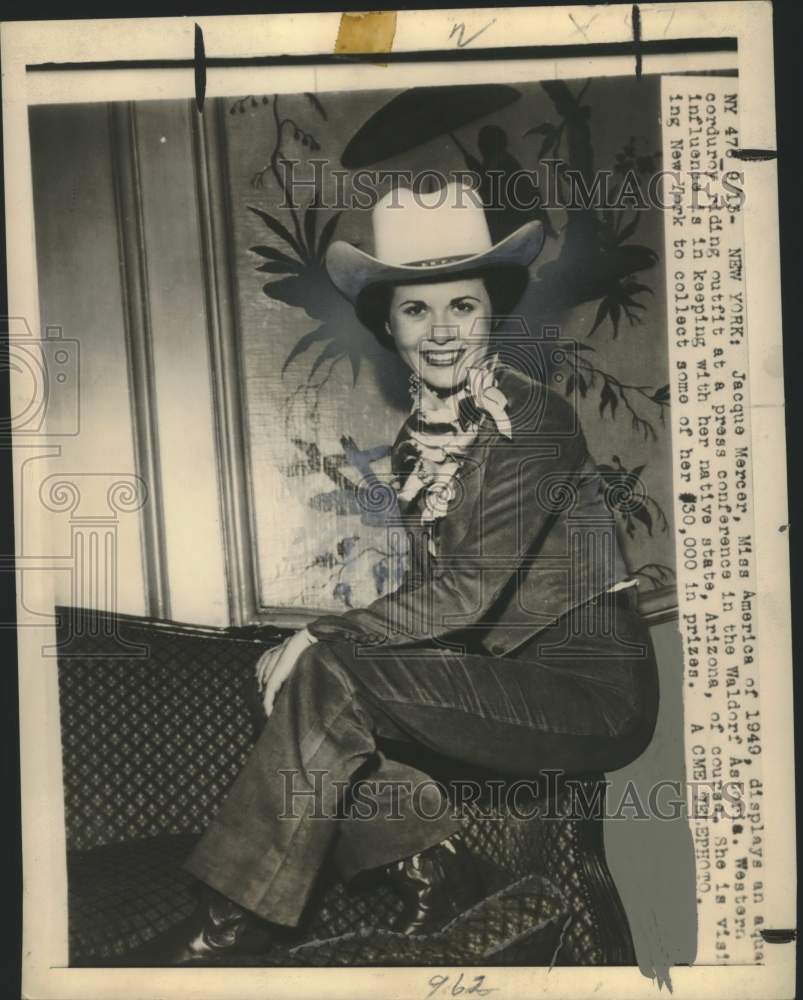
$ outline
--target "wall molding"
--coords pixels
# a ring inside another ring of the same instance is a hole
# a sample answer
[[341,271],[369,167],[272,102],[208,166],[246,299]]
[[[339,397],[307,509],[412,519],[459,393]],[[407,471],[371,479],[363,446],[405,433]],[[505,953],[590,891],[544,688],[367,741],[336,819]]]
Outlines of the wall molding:
[[187,102],[191,125],[210,362],[214,408],[219,499],[230,623],[236,627],[259,619],[255,579],[253,507],[249,469],[250,457],[244,423],[245,409],[243,393],[242,352],[240,341],[229,197],[229,187],[223,101],[208,101],[205,113],[198,113],[194,102]]
[[148,287],[141,179],[138,154],[135,104],[131,102],[115,102],[108,105],[121,283],[136,472],[147,484],[148,498],[141,510],[141,546],[146,606],[149,615],[160,618],[170,618],[170,596],[166,557],[164,511],[153,359],[152,325]]

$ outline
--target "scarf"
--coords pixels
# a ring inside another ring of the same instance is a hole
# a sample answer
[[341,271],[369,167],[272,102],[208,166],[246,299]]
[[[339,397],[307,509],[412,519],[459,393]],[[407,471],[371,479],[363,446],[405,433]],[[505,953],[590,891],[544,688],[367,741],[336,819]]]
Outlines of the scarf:
[[489,416],[503,436],[512,437],[512,428],[506,412],[507,400],[497,385],[497,358],[493,357],[480,366],[467,369],[467,379],[458,390],[447,395],[440,394],[420,381],[414,391],[414,405],[401,433],[393,454],[393,471],[399,485],[397,498],[407,505],[423,494],[421,524],[426,525],[444,516],[456,494],[455,479],[460,469],[463,457],[477,437],[483,416]]

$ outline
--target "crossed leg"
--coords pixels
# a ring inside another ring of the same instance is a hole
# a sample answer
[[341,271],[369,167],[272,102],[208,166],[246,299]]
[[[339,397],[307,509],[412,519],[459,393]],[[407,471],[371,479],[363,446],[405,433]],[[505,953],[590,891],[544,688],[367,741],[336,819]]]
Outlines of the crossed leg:
[[[249,910],[270,921],[293,926],[298,923],[334,836],[342,836],[337,849],[344,870],[381,866],[442,841],[461,826],[458,820],[437,807],[438,790],[423,771],[382,754],[384,740],[405,741],[459,761],[513,775],[533,775],[540,769],[559,768],[569,772],[616,769],[636,757],[650,740],[657,710],[657,676],[651,651],[639,661],[590,647],[575,660],[521,657],[504,659],[432,649],[362,651],[348,643],[320,642],[305,650],[279,694],[270,719],[219,812],[185,866],[192,874]],[[358,818],[341,820],[354,780],[366,776],[396,793],[394,812],[380,793],[379,814],[363,826]],[[425,785],[430,801],[424,811],[413,790]]]

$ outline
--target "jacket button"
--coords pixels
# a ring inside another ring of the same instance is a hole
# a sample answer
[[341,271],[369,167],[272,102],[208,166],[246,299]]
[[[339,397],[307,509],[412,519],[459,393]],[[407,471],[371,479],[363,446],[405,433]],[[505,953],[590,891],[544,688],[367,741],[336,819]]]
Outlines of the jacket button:
[[494,643],[491,647],[492,654],[497,655],[501,655],[505,652],[505,648],[503,644],[499,643]]

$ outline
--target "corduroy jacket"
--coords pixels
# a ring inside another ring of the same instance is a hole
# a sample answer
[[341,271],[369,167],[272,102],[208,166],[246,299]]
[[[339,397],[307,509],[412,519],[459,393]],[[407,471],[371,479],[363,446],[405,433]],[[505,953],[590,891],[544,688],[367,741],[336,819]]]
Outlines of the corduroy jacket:
[[495,657],[507,654],[570,611],[627,579],[627,572],[616,541],[615,518],[605,500],[604,485],[589,452],[573,406],[558,393],[514,369],[501,366],[496,381],[507,399],[513,437],[502,437],[491,417],[483,416],[477,437],[465,454],[447,513],[432,527],[435,555],[427,559],[426,530],[421,526],[420,507],[414,502],[401,516],[395,530],[407,530],[414,555],[400,587],[364,608],[319,618],[307,627],[316,638],[388,645],[447,643],[458,638]]

